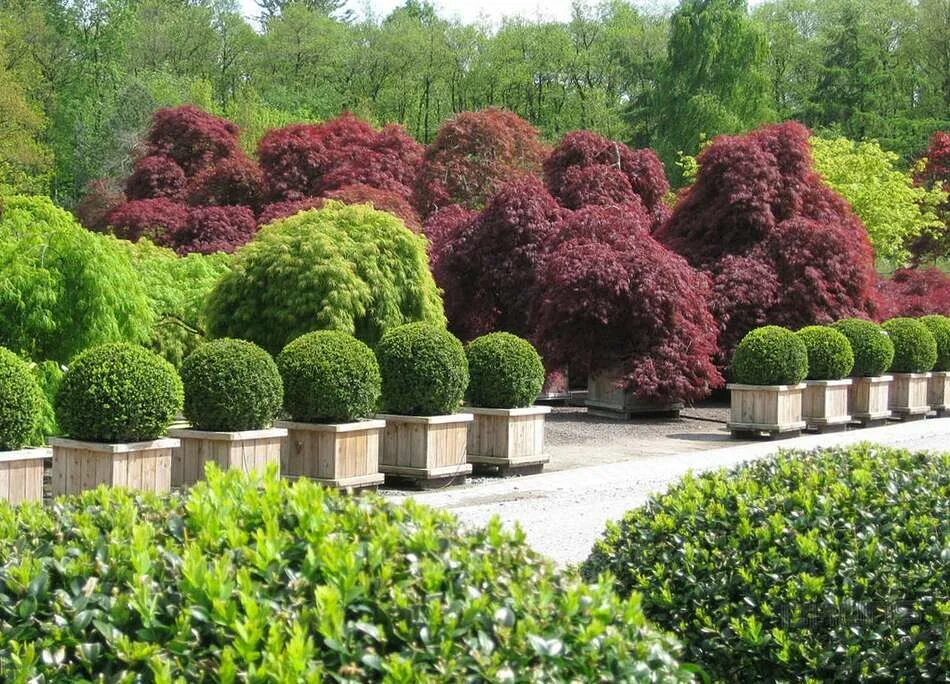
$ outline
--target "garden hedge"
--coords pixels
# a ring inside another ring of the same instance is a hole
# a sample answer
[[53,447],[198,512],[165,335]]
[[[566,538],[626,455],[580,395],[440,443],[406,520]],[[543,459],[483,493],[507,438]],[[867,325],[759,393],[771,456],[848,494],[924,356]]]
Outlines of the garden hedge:
[[921,318],[920,320],[928,329],[934,337],[937,345],[937,360],[933,370],[938,371],[950,371],[950,317],[939,315],[929,315]]
[[582,568],[590,580],[609,569],[622,594],[640,593],[647,617],[678,635],[685,643],[686,659],[703,667],[715,681],[937,681],[950,670],[948,590],[950,583],[947,542],[950,516],[950,454],[913,453],[866,444],[813,452],[788,452],[726,472],[691,475],[609,527]]
[[756,385],[796,385],[808,376],[808,353],[806,345],[799,336],[789,330],[779,326],[766,326],[750,331],[740,342],[733,356],[731,370],[733,383]]
[[35,378],[29,366],[15,354],[0,346],[0,452],[19,449],[29,443],[34,434],[40,415],[42,396]]
[[901,373],[925,373],[932,370],[937,361],[937,344],[934,336],[925,324],[915,319],[899,317],[888,320],[882,326],[892,340],[895,350],[895,354],[891,366],[891,371]]
[[466,346],[466,353],[469,369],[470,378],[466,397],[473,406],[493,408],[516,408],[530,406],[538,396],[544,383],[545,373],[541,357],[528,341],[507,332],[495,332],[475,339]]
[[620,600],[607,584],[584,585],[573,573],[559,571],[528,547],[521,532],[506,531],[497,520],[483,528],[463,530],[452,516],[409,502],[397,505],[372,495],[352,498],[302,479],[292,485],[269,474],[262,479],[214,469],[182,499],[106,488],[59,500],[54,507],[0,505],[0,671],[16,673],[20,680],[61,684],[86,681],[141,682],[552,682],[691,681],[691,672],[677,663],[678,646],[645,621],[637,600]]
[[831,326],[836,330],[842,333],[850,341],[855,361],[851,374],[854,377],[878,377],[883,375],[890,369],[894,354],[894,346],[888,334],[878,325],[870,321],[859,319],[845,319],[836,322]]
[[817,325],[804,327],[796,333],[805,344],[808,357],[808,372],[807,379],[812,380],[838,380],[849,376],[854,366],[854,354],[848,338],[838,331],[832,328]]

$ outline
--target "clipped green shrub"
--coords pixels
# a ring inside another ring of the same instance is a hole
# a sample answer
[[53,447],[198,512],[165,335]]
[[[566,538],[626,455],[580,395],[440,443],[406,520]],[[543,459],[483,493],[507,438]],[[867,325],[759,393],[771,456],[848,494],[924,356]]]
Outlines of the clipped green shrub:
[[920,320],[928,329],[934,337],[937,347],[937,360],[932,370],[939,371],[950,371],[950,317],[939,315],[928,315],[920,318]]
[[366,344],[346,333],[338,331],[317,331],[300,336],[288,344],[276,359],[284,384],[284,409],[294,421],[316,423],[350,422],[368,417],[376,411],[380,396],[381,381],[379,366],[372,351]]
[[36,428],[40,415],[42,396],[33,373],[27,363],[7,349],[0,347],[0,452],[15,450],[29,444]]
[[232,270],[221,278],[207,300],[207,318],[211,335],[249,339],[276,355],[289,341],[314,330],[331,329],[350,333],[374,347],[385,329],[409,322],[422,320],[442,325],[446,324],[439,292],[429,270],[424,237],[412,233],[398,218],[365,205],[345,205],[330,200],[319,210],[304,211],[269,224],[248,244],[235,254]]
[[688,682],[693,675],[676,662],[679,648],[673,639],[658,632],[644,619],[638,600],[620,600],[607,584],[583,584],[574,573],[559,571],[528,547],[521,531],[506,531],[496,519],[483,528],[463,529],[451,515],[409,502],[397,505],[373,495],[354,498],[302,479],[292,484],[269,475],[262,479],[210,468],[207,482],[199,482],[186,496],[159,497],[105,488],[60,500],[55,507],[24,506],[18,510],[0,503],[0,625],[0,671],[17,673],[19,680],[62,684],[85,681],[200,682]]
[[470,378],[466,395],[469,402],[476,407],[499,408],[516,408],[530,406],[538,396],[544,383],[545,372],[540,355],[528,341],[507,332],[496,332],[479,337],[468,344],[465,348]]
[[791,451],[735,469],[688,477],[608,528],[581,570],[590,579],[609,569],[621,594],[641,593],[646,617],[677,634],[685,643],[686,659],[703,667],[715,681],[936,681],[950,669],[950,652],[945,648],[948,623],[947,521],[950,517],[950,454],[914,453],[865,444],[808,453]]
[[184,415],[194,429],[213,431],[234,431],[257,430],[270,426],[280,412],[283,401],[283,388],[280,374],[274,361],[268,353],[251,342],[224,338],[206,343],[199,347],[186,358],[181,369],[181,377],[184,390]]
[[805,343],[808,360],[808,370],[807,379],[812,380],[837,380],[848,377],[854,366],[854,355],[848,338],[833,328],[818,325],[804,327],[795,334]]
[[402,415],[440,415],[456,412],[465,393],[469,380],[468,365],[463,345],[457,338],[443,328],[425,323],[411,323],[391,329],[384,334],[376,351],[382,378],[382,401],[384,412]]
[[66,436],[83,441],[114,443],[146,441],[160,437],[183,406],[183,390],[179,375],[167,361],[139,346],[121,343],[114,343],[91,348],[75,358],[62,379],[54,403],[59,428]]
[[833,323],[832,327],[847,337],[851,345],[855,361],[851,373],[852,377],[878,377],[883,375],[890,369],[894,354],[894,345],[889,336],[880,326],[870,321],[859,319],[845,319]]
[[891,319],[882,324],[883,329],[887,332],[894,345],[895,353],[890,370],[899,373],[924,373],[932,370],[937,361],[937,344],[934,336],[925,324],[915,319],[900,317]]
[[737,347],[732,360],[731,371],[732,381],[739,384],[760,385],[792,385],[800,383],[808,374],[808,353],[805,344],[799,336],[787,329],[779,326],[765,326],[753,330],[746,334]]

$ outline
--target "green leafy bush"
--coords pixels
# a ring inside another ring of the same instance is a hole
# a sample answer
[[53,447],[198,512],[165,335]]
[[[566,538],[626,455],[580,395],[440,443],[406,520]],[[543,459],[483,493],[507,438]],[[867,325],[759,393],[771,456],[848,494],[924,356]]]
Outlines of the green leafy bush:
[[559,571],[528,547],[521,532],[508,532],[495,520],[484,528],[463,530],[451,515],[408,502],[396,506],[372,495],[353,499],[303,479],[292,484],[269,475],[262,479],[211,469],[206,480],[190,490],[188,498],[156,496],[106,488],[59,500],[54,507],[0,505],[0,671],[17,673],[19,680],[61,684],[86,681],[133,682],[576,682],[691,681],[691,674],[676,662],[678,646],[645,621],[637,599],[623,601],[605,584],[584,585],[573,573]]
[[836,322],[831,326],[836,330],[842,333],[850,341],[855,360],[851,375],[855,377],[878,377],[883,375],[890,369],[894,354],[894,345],[889,336],[880,326],[870,321],[859,319],[845,319]]
[[38,423],[42,398],[40,390],[28,364],[6,348],[0,347],[0,452],[19,449],[29,443]]
[[739,384],[760,385],[792,385],[800,383],[808,374],[808,353],[805,344],[799,336],[787,329],[779,326],[765,326],[750,331],[740,342],[733,357],[731,368],[732,381]]
[[139,346],[121,343],[97,346],[84,352],[74,359],[62,380],[55,399],[56,416],[60,429],[71,438],[93,442],[120,443],[152,440],[163,434],[182,407],[183,391],[178,373],[167,361]]
[[425,323],[411,323],[391,329],[384,334],[376,351],[382,377],[382,404],[386,412],[403,415],[441,415],[455,412],[464,396],[469,380],[468,366],[464,348],[459,340],[445,329]]
[[34,378],[40,390],[40,398],[37,423],[28,443],[33,446],[39,446],[45,444],[46,438],[60,433],[56,420],[54,405],[55,397],[64,374],[61,365],[51,361],[45,361],[31,364],[31,370]]
[[398,218],[363,205],[348,206],[328,201],[321,209],[305,211],[267,225],[251,242],[236,253],[232,271],[224,275],[209,296],[207,313],[210,332],[217,337],[228,336],[252,340],[276,355],[289,341],[316,329],[344,330],[374,347],[385,329],[415,320],[446,324],[440,295],[429,271],[425,238],[412,233]]
[[381,381],[379,366],[372,351],[366,344],[346,333],[338,331],[316,331],[301,336],[287,345],[277,358],[277,364],[284,382],[284,408],[293,420],[302,422],[323,423],[350,422],[368,417],[376,411],[380,396]]
[[194,429],[214,431],[232,431],[257,430],[270,426],[280,412],[283,400],[283,388],[280,374],[274,361],[268,353],[251,342],[225,338],[206,343],[199,347],[186,358],[181,369],[181,377],[184,390],[184,415]]
[[530,406],[538,396],[544,382],[545,373],[541,357],[528,341],[507,332],[496,332],[479,337],[465,346],[470,376],[467,393],[468,400],[473,406],[495,408],[514,408]]
[[937,361],[937,345],[934,336],[925,324],[915,319],[909,318],[894,318],[883,323],[882,327],[888,334],[894,345],[895,352],[890,371],[901,373],[924,373],[932,370]]
[[911,453],[866,444],[809,453],[789,452],[730,471],[688,477],[608,528],[582,568],[588,579],[611,570],[621,593],[641,592],[647,616],[685,641],[686,655],[719,681],[937,681],[950,667],[946,638],[950,615],[947,538],[950,515],[950,454]]
[[807,326],[796,333],[805,344],[808,357],[808,373],[807,378],[811,380],[838,380],[849,376],[854,366],[854,355],[848,338],[838,331],[832,328],[823,326]]
[[929,330],[934,337],[937,345],[937,360],[933,370],[938,371],[950,371],[950,317],[939,315],[928,315],[920,318],[920,320]]

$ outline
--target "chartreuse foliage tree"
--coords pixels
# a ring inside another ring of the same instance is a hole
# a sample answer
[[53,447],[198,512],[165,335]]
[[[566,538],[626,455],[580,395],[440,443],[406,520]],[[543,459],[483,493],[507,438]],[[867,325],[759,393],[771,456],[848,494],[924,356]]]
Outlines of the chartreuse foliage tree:
[[219,280],[207,299],[207,321],[212,336],[249,339],[276,355],[290,340],[312,330],[331,329],[349,332],[373,347],[387,328],[413,321],[425,321],[444,326],[445,322],[440,296],[428,268],[425,239],[409,231],[399,219],[364,205],[347,206],[330,200],[319,210],[306,211],[270,224],[261,230],[255,239],[235,255],[232,269]]

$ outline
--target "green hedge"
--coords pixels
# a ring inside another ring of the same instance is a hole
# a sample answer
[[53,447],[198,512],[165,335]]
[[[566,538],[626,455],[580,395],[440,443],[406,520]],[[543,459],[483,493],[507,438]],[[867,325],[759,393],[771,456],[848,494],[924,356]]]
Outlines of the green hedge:
[[878,377],[883,375],[890,369],[894,354],[894,345],[887,333],[878,325],[872,322],[860,319],[844,319],[833,324],[832,327],[843,334],[850,341],[855,360],[854,366],[851,372],[853,377]]
[[54,507],[0,505],[0,672],[17,674],[17,681],[74,682],[578,682],[689,681],[692,674],[676,663],[677,645],[647,624],[637,601],[620,600],[608,585],[584,585],[571,572],[560,572],[528,548],[522,533],[505,531],[497,520],[480,529],[462,529],[452,516],[409,502],[397,506],[372,495],[353,498],[304,480],[291,484],[269,475],[264,480],[214,470],[184,498],[163,498],[106,488],[59,500]]
[[33,373],[27,363],[7,349],[0,347],[0,452],[18,449],[30,443],[38,423],[42,402],[42,395]]
[[937,345],[937,360],[933,370],[938,371],[950,371],[950,317],[939,315],[930,315],[919,318],[920,320],[928,329],[934,337]]
[[641,593],[648,618],[679,635],[685,644],[686,656],[720,681],[936,681],[950,670],[947,630],[950,617],[950,456],[910,452],[867,445],[813,452],[789,452],[729,471],[688,477],[607,529],[582,569],[589,579],[608,569],[622,594]]
[[750,331],[739,343],[733,356],[731,367],[731,375],[732,381],[739,384],[760,385],[795,385],[805,379],[808,373],[808,354],[805,344],[796,334],[785,328],[778,326],[766,326]]
[[811,380],[837,380],[847,377],[851,372],[854,366],[854,355],[848,338],[838,331],[832,328],[817,325],[804,327],[795,334],[805,343],[808,359],[808,373],[807,378]]
[[538,396],[544,383],[545,373],[541,357],[528,341],[507,332],[495,332],[480,337],[467,344],[466,349],[470,378],[467,393],[468,400],[473,406],[492,408],[516,408],[530,406]]
[[925,324],[915,319],[903,317],[887,320],[882,326],[892,340],[895,350],[894,358],[891,365],[891,371],[902,373],[924,373],[932,370],[937,361],[937,344],[933,335]]

